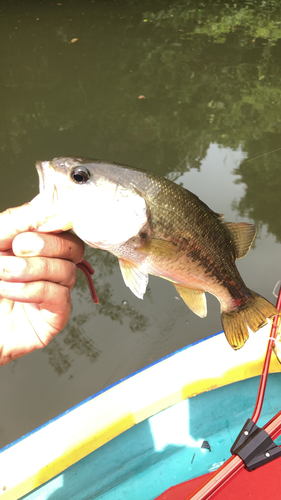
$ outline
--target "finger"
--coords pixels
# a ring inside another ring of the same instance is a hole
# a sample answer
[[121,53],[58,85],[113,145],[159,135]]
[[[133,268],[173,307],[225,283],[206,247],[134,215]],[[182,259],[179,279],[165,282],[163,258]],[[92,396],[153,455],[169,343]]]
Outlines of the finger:
[[10,250],[0,251],[0,256],[10,256],[14,255],[13,251],[11,250],[13,249],[8,249]]
[[13,242],[12,246],[14,254],[19,257],[39,256],[59,258],[62,259],[70,260],[76,264],[82,260],[84,255],[85,247],[84,243],[74,233],[66,232],[57,234],[51,233],[44,233],[28,232],[26,233],[22,233],[16,236]]
[[35,304],[41,308],[61,315],[67,314],[71,305],[70,293],[68,288],[59,284],[46,281],[39,281],[28,283],[17,283],[0,281],[0,297],[8,299],[17,302],[31,303]]
[[13,256],[7,257],[0,257],[0,279],[4,281],[19,282],[50,281],[67,287],[71,289],[74,287],[76,279],[77,273],[76,265],[68,260],[57,259],[42,257],[32,257],[25,259]]
[[8,209],[0,214],[0,252],[11,248],[13,240],[17,234],[28,231],[32,231],[36,229],[41,224],[47,219],[43,216],[40,217],[40,211],[37,205],[28,203],[21,206]]

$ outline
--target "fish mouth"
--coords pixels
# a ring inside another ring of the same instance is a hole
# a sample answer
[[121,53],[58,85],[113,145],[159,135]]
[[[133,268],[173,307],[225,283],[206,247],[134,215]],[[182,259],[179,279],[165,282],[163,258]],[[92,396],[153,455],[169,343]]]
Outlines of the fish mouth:
[[58,203],[58,191],[53,178],[54,172],[50,161],[37,161],[35,165],[38,173],[39,179],[39,190],[40,194],[49,199],[47,200],[53,204]]
[[63,199],[59,201],[58,196],[58,189],[55,181],[56,177],[56,173],[50,161],[37,161],[35,165],[39,176],[39,194],[31,202],[37,205],[38,213],[38,217],[37,230],[43,232],[49,232],[66,231],[73,228],[72,220],[67,211],[64,210]]

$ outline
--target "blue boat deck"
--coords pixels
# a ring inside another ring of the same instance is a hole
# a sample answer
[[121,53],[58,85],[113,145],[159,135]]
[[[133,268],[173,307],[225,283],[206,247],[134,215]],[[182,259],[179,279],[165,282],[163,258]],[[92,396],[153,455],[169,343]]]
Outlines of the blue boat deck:
[[[243,381],[234,383],[215,390],[203,393],[172,406],[134,426],[90,454],[29,494],[25,495],[22,499],[35,500],[72,500],[153,500],[171,486],[216,469],[230,457],[230,449],[245,422],[253,413],[259,382],[259,376]],[[269,375],[262,413],[258,425],[262,426],[281,409],[281,373]],[[203,441],[209,442],[210,450],[201,448]]]

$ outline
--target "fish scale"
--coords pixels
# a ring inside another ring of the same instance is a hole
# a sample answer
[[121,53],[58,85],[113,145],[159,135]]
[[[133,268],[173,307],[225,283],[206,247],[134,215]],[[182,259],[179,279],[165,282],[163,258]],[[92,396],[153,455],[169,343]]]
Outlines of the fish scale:
[[[235,260],[247,255],[256,234],[256,226],[246,223],[233,223],[224,221],[222,215],[214,212],[193,193],[169,180],[130,166],[83,158],[63,157],[47,162],[37,162],[36,166],[40,179],[40,191],[48,222],[38,227],[39,231],[48,231],[73,229],[76,234],[92,247],[106,249],[118,258],[123,278],[126,284],[137,297],[143,298],[147,286],[149,273],[172,282],[179,294],[191,310],[203,318],[207,313],[205,291],[215,295],[220,302],[222,323],[227,340],[234,349],[242,348],[248,337],[248,327],[255,332],[278,312],[269,301],[247,288],[235,264]],[[84,217],[88,212],[96,215],[88,220]]]

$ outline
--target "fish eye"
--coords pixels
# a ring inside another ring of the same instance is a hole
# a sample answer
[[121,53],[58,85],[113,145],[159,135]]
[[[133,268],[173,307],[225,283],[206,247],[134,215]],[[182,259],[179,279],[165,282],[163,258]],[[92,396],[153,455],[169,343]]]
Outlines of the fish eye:
[[76,167],[72,170],[71,175],[72,178],[75,183],[82,184],[86,182],[90,179],[90,173],[86,167],[82,166],[77,166],[79,167]]

